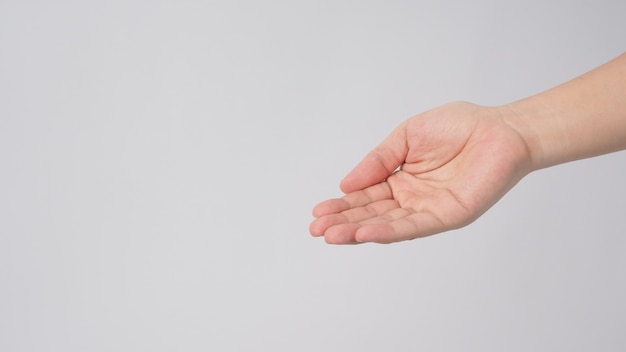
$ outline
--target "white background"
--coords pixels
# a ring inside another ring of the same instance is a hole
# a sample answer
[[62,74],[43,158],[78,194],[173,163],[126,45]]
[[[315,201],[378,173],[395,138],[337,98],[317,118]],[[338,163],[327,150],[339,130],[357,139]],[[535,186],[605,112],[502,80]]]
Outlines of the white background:
[[626,156],[623,152],[568,164],[531,174],[477,222],[461,230],[396,245],[331,246],[308,234],[312,206],[323,199],[339,196],[338,182],[363,156],[401,121],[419,112],[453,100],[466,100],[485,105],[503,104],[547,89],[608,61],[625,51],[625,1],[264,1],[16,1],[0,0],[0,351],[614,351],[626,349],[626,237]]

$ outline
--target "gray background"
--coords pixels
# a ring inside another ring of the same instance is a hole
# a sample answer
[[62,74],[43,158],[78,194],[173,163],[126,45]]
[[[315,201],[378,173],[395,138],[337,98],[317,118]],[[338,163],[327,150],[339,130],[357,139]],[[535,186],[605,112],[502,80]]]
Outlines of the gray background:
[[568,164],[531,174],[477,222],[463,229],[416,241],[392,245],[330,246],[308,234],[311,207],[323,199],[339,196],[338,181],[401,120],[454,99],[489,105],[503,104],[557,85],[624,52],[625,1],[263,1],[0,1],[0,351],[454,351],[614,351],[626,349],[626,260],[625,251],[626,156],[623,152]]

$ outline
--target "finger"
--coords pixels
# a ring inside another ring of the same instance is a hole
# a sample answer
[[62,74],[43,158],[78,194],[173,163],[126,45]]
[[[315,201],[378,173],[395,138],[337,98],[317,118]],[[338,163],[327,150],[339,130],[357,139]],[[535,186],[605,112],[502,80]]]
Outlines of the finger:
[[366,188],[362,190],[355,191],[345,195],[342,199],[347,203],[349,208],[353,208],[365,206],[372,203],[379,201],[393,198],[393,194],[391,188],[387,182],[382,182]]
[[357,223],[346,223],[330,227],[325,233],[324,236],[325,241],[330,244],[355,244],[359,243],[355,238],[356,231],[362,226]]
[[340,224],[347,223],[345,216],[340,213],[335,213],[337,214],[332,214],[326,215],[314,220],[310,225],[309,230],[312,236],[316,237],[323,236],[328,228]]
[[340,183],[340,187],[343,192],[348,193],[363,189],[381,182],[394,172],[405,160],[408,150],[406,141],[405,124],[401,125],[379,145],[366,156]]
[[377,216],[361,221],[361,225],[383,224],[392,222],[399,219],[403,218],[415,212],[413,209],[407,208],[402,208],[398,207],[396,208],[390,209],[386,212],[382,213]]
[[314,207],[313,214],[317,218],[330,214],[342,212],[352,208],[359,207],[384,199],[390,199],[393,197],[391,189],[387,183],[381,183],[362,190],[350,193],[341,198],[328,200],[321,203]]
[[349,223],[356,223],[364,221],[371,218],[376,218],[383,214],[387,213],[393,209],[398,207],[398,203],[394,200],[388,199],[370,203],[363,207],[352,208],[340,213],[328,214],[317,219],[312,222],[309,228],[311,235],[318,237],[324,235],[328,228],[338,225]]
[[403,241],[431,235],[453,229],[446,226],[436,217],[432,214],[427,212],[419,212],[406,215],[387,223],[363,225],[356,230],[354,236],[356,241],[361,242],[389,243]]
[[350,208],[350,205],[342,198],[337,198],[335,199],[330,199],[322,202],[318,204],[314,207],[312,212],[314,217],[319,218],[326,215],[332,214],[339,213],[346,210]]
[[394,209],[398,209],[399,205],[397,201],[392,199],[386,199],[377,201],[364,205],[366,206],[352,208],[345,211],[341,212],[341,214],[346,221],[344,222],[357,223],[357,222],[361,223],[370,219],[374,218],[378,218],[391,211]]

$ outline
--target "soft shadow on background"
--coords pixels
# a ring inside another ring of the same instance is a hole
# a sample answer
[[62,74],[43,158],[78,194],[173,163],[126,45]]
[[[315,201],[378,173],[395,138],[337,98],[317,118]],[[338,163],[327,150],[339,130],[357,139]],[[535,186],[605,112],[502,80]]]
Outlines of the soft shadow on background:
[[330,246],[308,235],[311,207],[320,200],[340,195],[338,182],[351,167],[400,122],[414,114],[452,100],[466,100],[485,105],[502,104],[544,90],[601,64],[624,52],[626,2],[621,1],[307,1],[232,2],[194,1],[4,1],[0,3],[0,351],[409,351],[555,351],[619,350],[626,347],[626,276],[626,223],[626,154],[618,153],[532,173],[474,225],[446,234],[395,245]]

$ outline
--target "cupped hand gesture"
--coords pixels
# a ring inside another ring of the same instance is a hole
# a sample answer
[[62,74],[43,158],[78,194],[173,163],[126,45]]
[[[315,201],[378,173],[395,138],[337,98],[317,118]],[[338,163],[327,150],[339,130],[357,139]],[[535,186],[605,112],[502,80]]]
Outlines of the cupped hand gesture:
[[351,244],[365,242],[389,243],[422,237],[465,226],[480,216],[532,169],[527,145],[521,135],[505,121],[499,108],[483,107],[463,102],[446,105],[413,117],[400,125],[378,146],[367,155],[341,182],[340,186],[345,195],[341,198],[327,200],[317,205],[312,212],[316,219],[309,225],[312,236],[323,236],[328,243],[339,244]]

